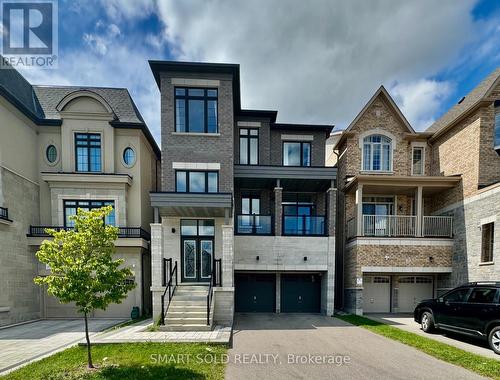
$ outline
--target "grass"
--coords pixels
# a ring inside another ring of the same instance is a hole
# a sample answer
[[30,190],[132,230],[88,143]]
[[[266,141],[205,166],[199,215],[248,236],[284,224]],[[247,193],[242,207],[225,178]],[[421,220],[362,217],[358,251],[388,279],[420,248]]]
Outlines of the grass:
[[354,325],[359,326],[386,337],[395,340],[424,352],[436,358],[455,365],[468,369],[481,375],[496,379],[500,379],[500,361],[488,358],[468,352],[441,342],[396,328],[386,324],[363,317],[354,315],[336,315],[336,317]]
[[94,366],[100,367],[96,370],[87,370],[86,365],[86,347],[80,346],[70,348],[54,355],[28,365],[6,375],[2,380],[22,380],[26,379],[35,380],[65,380],[86,379],[127,380],[168,379],[197,380],[205,379],[216,380],[224,378],[225,365],[223,361],[227,348],[222,345],[216,345],[181,343],[129,343],[127,344],[114,344],[93,346],[92,350]]

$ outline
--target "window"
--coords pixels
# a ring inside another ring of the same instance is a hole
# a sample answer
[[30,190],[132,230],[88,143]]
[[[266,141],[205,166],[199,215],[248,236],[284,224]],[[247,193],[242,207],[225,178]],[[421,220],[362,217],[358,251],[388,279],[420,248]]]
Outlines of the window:
[[467,302],[470,303],[483,303],[487,304],[495,302],[494,301],[497,290],[494,288],[474,288],[469,297]]
[[465,302],[469,289],[467,288],[462,288],[450,292],[443,297],[444,301],[449,302]]
[[495,111],[496,111],[495,116],[495,120],[494,139],[494,146],[495,150],[500,151],[500,100],[496,100],[495,103]]
[[77,214],[77,210],[79,209],[89,210],[103,207],[104,206],[110,205],[113,207],[113,211],[105,218],[105,223],[109,225],[116,225],[115,214],[115,208],[114,201],[88,200],[64,200],[64,227],[74,227],[74,221],[70,220],[70,216]]
[[57,160],[57,150],[55,146],[53,145],[49,145],[46,150],[46,157],[48,162],[52,164],[56,162]]
[[176,171],[176,192],[204,193],[214,193],[218,192],[218,172],[192,171]]
[[177,87],[175,90],[175,132],[181,132],[204,133],[218,133],[218,89],[182,88]]
[[492,262],[493,260],[494,233],[494,222],[481,225],[482,241],[481,262]]
[[123,161],[127,167],[131,167],[135,164],[136,156],[135,151],[130,147],[128,147],[124,149],[123,154]]
[[260,198],[256,196],[250,196],[246,195],[248,196],[242,196],[241,203],[241,207],[242,207],[241,211],[242,215],[249,215],[253,214],[258,215],[260,214]]
[[311,144],[308,142],[283,142],[283,166],[311,166]]
[[181,236],[215,236],[215,229],[214,220],[206,219],[202,219],[198,220],[194,219],[193,220],[185,219],[181,221]]
[[259,129],[248,129],[244,128],[240,130],[240,165],[258,165],[258,139]]
[[363,139],[363,153],[362,168],[366,171],[392,171],[392,142],[390,138],[382,135],[371,135]]
[[101,172],[101,134],[83,133],[77,133],[75,137],[76,165],[76,171],[83,172]]
[[412,174],[415,175],[423,175],[424,173],[424,148],[422,147],[415,147],[413,148],[412,157]]

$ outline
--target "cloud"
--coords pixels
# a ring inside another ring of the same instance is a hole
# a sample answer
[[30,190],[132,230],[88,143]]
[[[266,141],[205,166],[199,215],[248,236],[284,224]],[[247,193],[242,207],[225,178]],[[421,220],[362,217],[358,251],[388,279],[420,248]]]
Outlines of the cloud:
[[437,114],[440,109],[441,104],[451,93],[453,89],[453,84],[447,81],[441,81],[423,79],[412,82],[397,83],[389,89],[389,91],[412,126],[417,130],[422,130],[432,124],[435,120],[433,116]]
[[[454,62],[464,46],[478,34],[471,15],[474,1],[439,1],[424,0],[413,2],[403,2],[398,0],[372,1],[339,1],[323,0],[308,2],[300,0],[274,1],[261,0],[249,1],[233,1],[215,0],[202,2],[167,0],[159,3],[160,14],[165,26],[165,36],[178,59],[241,63],[242,103],[244,107],[279,109],[278,119],[282,121],[334,123],[342,128],[346,126],[381,84],[398,83],[399,98],[404,102],[416,91],[431,97],[430,101],[402,104],[421,129],[431,118],[439,103],[449,92],[427,80]],[[432,109],[424,109],[430,104]]]

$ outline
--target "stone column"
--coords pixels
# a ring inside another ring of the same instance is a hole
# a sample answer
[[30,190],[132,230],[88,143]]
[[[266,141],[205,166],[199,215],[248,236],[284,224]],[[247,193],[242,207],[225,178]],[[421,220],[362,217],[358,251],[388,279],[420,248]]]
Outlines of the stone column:
[[356,201],[356,208],[357,212],[356,216],[357,228],[356,236],[362,236],[363,232],[363,219],[362,206],[363,190],[363,186],[362,184],[358,184],[355,201]]
[[152,284],[151,288],[153,301],[153,317],[154,321],[157,321],[161,313],[161,299],[164,289],[162,285],[163,281],[163,260],[162,237],[162,225],[159,223],[151,223],[151,245],[150,243],[151,250],[151,280]]
[[275,236],[281,236],[282,234],[282,194],[283,188],[279,186],[274,188],[275,209],[274,216],[274,228]]
[[423,188],[422,186],[418,186],[416,190],[415,196],[416,214],[416,236],[423,236],[422,230],[423,216],[423,198],[422,196]]
[[276,301],[275,311],[276,313],[280,313],[281,309],[281,273],[277,273],[276,276],[276,291],[275,295]]
[[222,286],[225,288],[234,287],[234,233],[232,224],[222,225]]
[[327,301],[326,310],[327,316],[333,316],[334,313],[335,295],[335,238],[334,236],[328,236],[328,247],[327,270],[326,274],[327,278]]
[[335,228],[336,220],[336,211],[337,193],[337,189],[333,188],[329,188],[327,191],[327,204],[328,210],[327,208],[328,228],[328,236],[332,237],[335,236],[335,232],[336,226]]

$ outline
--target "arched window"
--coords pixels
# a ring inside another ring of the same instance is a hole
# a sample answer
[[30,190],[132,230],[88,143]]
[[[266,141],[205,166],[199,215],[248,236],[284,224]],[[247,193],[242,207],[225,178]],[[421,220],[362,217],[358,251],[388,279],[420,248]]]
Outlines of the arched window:
[[363,138],[363,170],[368,171],[391,171],[392,167],[392,140],[384,135],[371,135]]

